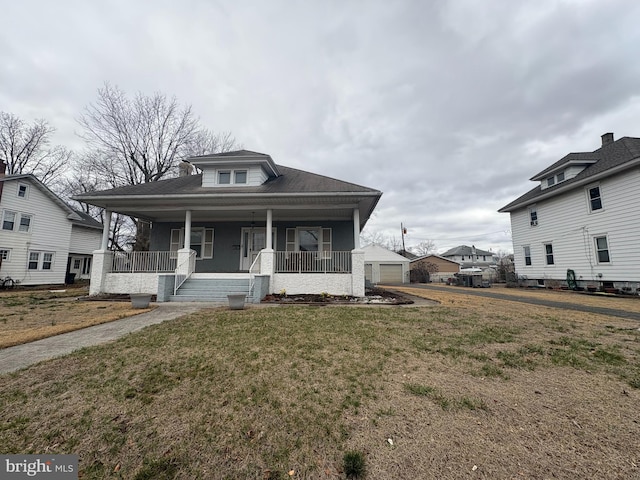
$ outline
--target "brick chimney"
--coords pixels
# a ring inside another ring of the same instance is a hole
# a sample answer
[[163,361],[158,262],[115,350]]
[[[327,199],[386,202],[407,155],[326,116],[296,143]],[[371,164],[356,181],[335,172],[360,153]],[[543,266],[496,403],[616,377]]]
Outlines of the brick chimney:
[[[5,177],[7,164],[4,161],[0,159],[0,180],[1,180]],[[2,192],[4,184],[4,181],[0,181],[0,201],[2,197]]]
[[606,133],[601,136],[602,142],[602,146],[604,146],[606,145],[614,142],[614,134],[610,132],[611,133]]

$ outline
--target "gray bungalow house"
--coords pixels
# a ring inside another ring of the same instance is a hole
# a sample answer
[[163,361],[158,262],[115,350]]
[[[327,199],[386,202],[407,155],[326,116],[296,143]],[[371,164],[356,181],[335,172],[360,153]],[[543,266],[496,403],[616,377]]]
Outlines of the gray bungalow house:
[[105,209],[107,226],[113,211],[151,222],[150,252],[117,252],[107,251],[108,229],[104,228],[101,248],[94,255],[90,293],[149,293],[158,295],[158,301],[222,301],[228,294],[245,293],[251,301],[257,302],[267,294],[285,292],[289,294],[322,293],[364,296],[364,252],[360,250],[359,235],[381,196],[380,191],[316,174],[275,164],[269,155],[244,150],[189,158],[189,163],[200,170],[201,174],[189,175],[190,168],[181,169],[184,174],[177,178],[78,195],[76,199]]

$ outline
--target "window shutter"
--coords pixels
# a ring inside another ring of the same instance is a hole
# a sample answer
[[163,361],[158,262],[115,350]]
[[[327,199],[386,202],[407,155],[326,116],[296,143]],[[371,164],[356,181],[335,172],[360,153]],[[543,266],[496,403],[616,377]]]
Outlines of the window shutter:
[[332,246],[331,242],[332,232],[331,228],[323,228],[322,231],[322,240],[321,251],[325,252],[329,252],[332,250]]
[[214,229],[205,229],[205,233],[203,243],[203,258],[213,258],[213,247]]
[[176,252],[180,249],[182,244],[181,237],[181,233],[182,233],[181,229],[172,229],[171,232],[170,247],[170,251],[172,252]]
[[286,251],[295,251],[296,249],[295,241],[296,237],[296,229],[294,228],[287,228],[286,231]]

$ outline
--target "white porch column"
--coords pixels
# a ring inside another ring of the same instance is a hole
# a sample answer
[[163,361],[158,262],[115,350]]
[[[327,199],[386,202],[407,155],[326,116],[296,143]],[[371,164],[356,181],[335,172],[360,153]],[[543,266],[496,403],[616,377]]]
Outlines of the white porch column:
[[353,212],[353,216],[354,238],[354,249],[360,249],[360,241],[359,237],[360,233],[360,222],[359,209],[356,207]]
[[103,226],[103,230],[100,250],[105,251],[108,249],[108,242],[109,238],[110,226],[112,218],[112,212],[109,210],[105,210],[105,217]]
[[272,224],[273,222],[272,217],[272,213],[273,213],[272,209],[267,209],[266,228],[266,249],[268,250],[272,250],[273,248],[272,233]]
[[191,210],[187,210],[185,214],[185,224],[184,245],[184,249],[189,250],[190,250],[191,227],[191,218],[192,214]]

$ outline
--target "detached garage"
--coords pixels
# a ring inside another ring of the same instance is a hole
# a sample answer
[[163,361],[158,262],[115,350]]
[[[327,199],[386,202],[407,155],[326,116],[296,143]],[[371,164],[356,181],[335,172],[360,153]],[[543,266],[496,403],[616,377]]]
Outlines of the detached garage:
[[362,249],[365,253],[364,257],[365,261],[365,279],[373,284],[386,284],[409,283],[410,260],[385,248],[378,245],[369,245]]

